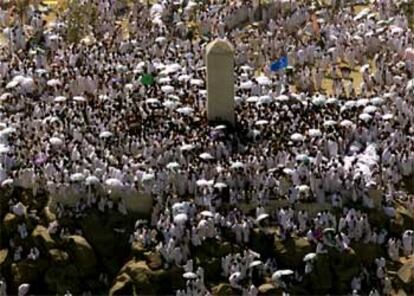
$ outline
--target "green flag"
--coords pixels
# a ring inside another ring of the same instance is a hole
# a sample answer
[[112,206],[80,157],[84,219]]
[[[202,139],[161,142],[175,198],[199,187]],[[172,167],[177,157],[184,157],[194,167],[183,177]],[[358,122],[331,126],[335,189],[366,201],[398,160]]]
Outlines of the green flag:
[[153,85],[155,81],[153,76],[149,74],[143,74],[141,77],[140,82],[144,85],[146,86]]

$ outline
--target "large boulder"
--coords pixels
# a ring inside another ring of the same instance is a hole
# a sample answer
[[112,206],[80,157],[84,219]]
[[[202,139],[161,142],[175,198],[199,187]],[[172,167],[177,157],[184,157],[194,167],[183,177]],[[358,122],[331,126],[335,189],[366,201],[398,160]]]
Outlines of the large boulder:
[[62,250],[58,249],[52,249],[48,252],[52,263],[57,264],[64,264],[69,261],[69,257],[68,253]]
[[51,211],[49,207],[44,207],[41,212],[41,216],[47,224],[52,222],[56,220],[56,215]]
[[131,250],[132,256],[133,256],[138,260],[143,259],[146,257],[145,254],[147,251],[147,250],[142,243],[138,241],[134,241],[131,246]]
[[15,215],[11,213],[7,213],[4,218],[3,220],[2,227],[1,226],[2,230],[3,231],[7,234],[10,234],[14,232],[17,228],[18,221],[18,217]]
[[128,230],[123,233],[118,233],[114,231],[114,228],[122,228],[122,225],[125,225],[125,217],[116,213],[112,212],[106,216],[101,216],[99,212],[93,211],[81,220],[80,223],[84,236],[88,241],[96,252],[99,257],[104,259],[102,261],[107,273],[111,276],[115,276],[126,260],[130,253],[131,247],[128,241]]
[[88,242],[84,237],[78,235],[74,235],[66,238],[67,244],[66,248],[71,260],[78,270],[80,276],[88,276],[94,274],[96,271],[96,266],[97,262],[94,251]]
[[266,233],[262,231],[259,229],[255,229],[251,232],[250,243],[250,248],[256,252],[260,253],[261,254],[263,258],[273,257],[273,249],[274,235],[270,233]]
[[328,294],[331,289],[333,285],[333,281],[334,277],[330,265],[330,259],[328,254],[319,254],[315,259],[313,263],[313,270],[309,276],[311,284],[309,288],[311,289],[312,294],[319,295],[323,295]]
[[79,277],[79,272],[77,267],[73,264],[67,264],[65,265],[53,266],[48,269],[45,274],[44,279],[48,290],[50,294],[56,294],[61,295],[65,294],[69,290],[73,294],[80,294],[85,289],[84,285],[84,281]]
[[164,269],[152,270],[145,261],[141,261],[131,260],[124,265],[117,276],[111,289],[111,295],[119,295],[123,293],[132,294],[128,292],[131,288],[139,295],[169,295],[174,293],[177,289],[181,289],[185,287],[185,282],[182,276],[183,270],[175,266],[169,269]]
[[303,257],[308,253],[312,252],[312,247],[306,239],[302,238],[290,238],[285,241],[275,240],[274,245],[274,253],[280,265],[284,268],[294,269],[298,267],[303,263]]
[[156,294],[156,285],[151,281],[152,277],[152,271],[144,261],[134,261],[134,260],[127,263],[121,270],[121,274],[124,273],[128,275],[131,279],[136,290],[135,290],[137,294],[154,295]]
[[48,266],[47,260],[40,258],[34,261],[27,259],[11,264],[11,272],[13,279],[13,285],[17,287],[18,286],[23,283],[37,283],[43,279],[43,275]]
[[9,251],[7,250],[9,249],[4,249],[0,250],[0,266],[4,266],[3,265],[6,260],[8,256]]
[[31,239],[32,238],[34,243],[37,247],[42,248],[45,250],[48,250],[55,247],[55,242],[50,235],[48,231],[45,227],[41,225],[37,225],[33,231],[31,235]]
[[403,264],[399,269],[397,272],[398,279],[403,283],[404,290],[410,294],[414,294],[414,255],[413,255],[407,259],[405,258],[404,257]]
[[161,269],[163,265],[163,261],[160,253],[158,252],[146,252],[145,255],[146,260],[148,267],[152,270],[156,270]]
[[218,285],[213,287],[212,290],[212,295],[217,296],[223,296],[232,295],[236,295],[233,290],[231,286],[229,284],[225,283],[222,283]]
[[132,295],[133,293],[133,284],[131,279],[127,274],[123,273],[116,278],[115,282],[111,288],[109,292],[109,296],[116,295]]
[[272,284],[268,283],[264,283],[266,284],[263,284],[258,287],[259,293],[259,295],[264,296],[268,296],[281,295],[281,293],[280,289],[279,289]]

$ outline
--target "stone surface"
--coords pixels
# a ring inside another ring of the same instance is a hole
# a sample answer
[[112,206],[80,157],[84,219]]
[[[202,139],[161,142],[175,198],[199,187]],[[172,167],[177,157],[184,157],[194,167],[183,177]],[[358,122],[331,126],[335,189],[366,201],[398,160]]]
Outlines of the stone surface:
[[230,285],[225,283],[222,283],[212,288],[212,293],[214,296],[218,296],[233,295],[234,293],[234,292]]
[[207,45],[206,51],[207,73],[207,90],[208,94],[207,113],[209,121],[218,122],[222,121],[227,122],[233,125],[235,120],[234,109],[234,48],[227,40],[221,39],[217,39]]
[[72,235],[67,238],[68,242],[67,249],[71,260],[77,268],[80,276],[87,276],[93,274],[96,270],[95,271],[96,265],[96,259],[95,254],[92,248],[88,242],[84,237],[76,235]]
[[31,235],[32,238],[36,246],[41,247],[39,248],[49,249],[53,248],[55,244],[55,242],[50,235],[48,231],[44,226],[38,225],[33,231]]

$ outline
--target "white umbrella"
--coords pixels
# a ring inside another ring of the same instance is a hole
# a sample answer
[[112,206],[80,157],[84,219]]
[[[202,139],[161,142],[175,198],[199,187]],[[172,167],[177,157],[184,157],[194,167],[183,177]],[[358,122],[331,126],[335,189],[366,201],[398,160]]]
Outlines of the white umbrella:
[[188,279],[195,279],[197,278],[197,274],[196,274],[193,272],[187,272],[183,274],[183,278]]
[[1,183],[2,188],[3,187],[7,186],[12,185],[14,184],[14,180],[10,178],[5,180]]
[[158,37],[155,39],[155,42],[160,43],[162,43],[166,41],[166,37],[162,36]]
[[174,218],[174,220],[173,218],[174,222],[180,224],[185,223],[188,219],[187,215],[183,213],[179,213],[181,214],[177,214]]
[[363,120],[364,121],[368,121],[372,119],[372,116],[366,113],[363,113],[359,115],[359,119]]
[[174,109],[181,103],[169,100],[165,101],[161,104],[165,107],[169,109]]
[[87,185],[91,185],[100,183],[100,181],[96,176],[90,175],[92,176],[88,176],[85,180],[85,182]]
[[200,87],[204,85],[204,81],[200,79],[191,79],[190,81],[190,85],[199,86],[200,86]]
[[309,136],[314,138],[322,136],[322,132],[318,129],[309,129],[308,132]]
[[282,102],[286,102],[289,101],[289,97],[286,95],[281,95],[277,97],[276,96],[276,101]]
[[174,87],[170,85],[165,85],[161,87],[161,89],[163,92],[168,94],[169,93],[175,92],[174,91]]
[[391,33],[394,34],[399,34],[403,32],[404,30],[403,28],[393,25],[391,25],[390,28]]
[[142,181],[144,182],[146,181],[153,180],[155,177],[156,176],[152,173],[144,173],[142,177]]
[[86,100],[86,98],[82,96],[74,96],[73,99],[74,101],[79,102],[85,102]]
[[273,273],[272,278],[272,280],[278,279],[284,276],[293,275],[294,273],[294,271],[287,269],[285,270],[279,270]]
[[7,93],[2,94],[0,97],[0,101],[4,101],[12,97],[12,94],[7,92]]
[[241,272],[234,272],[234,273],[230,275],[229,280],[230,281],[234,281],[236,279],[241,277]]
[[361,107],[365,106],[369,104],[369,99],[363,98],[361,99],[360,99],[356,101],[356,105],[357,107]]
[[302,134],[298,133],[293,133],[295,134],[291,135],[290,139],[293,141],[298,142],[304,141],[305,139],[305,138]]
[[295,157],[296,161],[304,161],[309,160],[309,156],[306,154],[302,154],[304,153],[300,154],[299,154]]
[[240,69],[244,71],[251,71],[254,69],[248,65],[243,65],[239,67],[241,68]]
[[186,106],[188,107],[183,107],[176,109],[177,112],[182,114],[185,115],[189,115],[194,112],[194,109],[190,107]]
[[60,146],[63,145],[63,140],[57,137],[53,137],[49,139],[49,141],[52,145],[56,146]]
[[214,180],[209,180],[201,179],[196,181],[196,185],[200,187],[209,187],[214,185]]
[[301,192],[308,192],[310,189],[311,188],[307,185],[301,185],[298,187],[300,193]]
[[202,211],[200,214],[201,216],[206,217],[214,217],[213,213],[210,211],[205,210],[207,211]]
[[169,169],[173,169],[178,168],[180,167],[179,163],[175,162],[171,162],[169,163],[168,163],[166,167]]
[[366,65],[361,66],[360,71],[362,73],[368,70],[370,66],[369,64],[364,64]]
[[257,81],[259,85],[269,85],[271,84],[271,80],[268,77],[264,76],[260,76],[256,78]]
[[174,73],[180,70],[182,67],[181,65],[177,63],[173,63],[173,64],[166,65],[166,68],[167,72],[172,73]]
[[4,128],[1,132],[1,134],[6,135],[11,134],[16,132],[16,129],[13,127],[8,127]]
[[357,106],[357,102],[353,100],[349,100],[345,102],[344,107],[348,109],[349,108],[355,107]]
[[33,90],[35,85],[34,84],[33,78],[29,77],[25,77],[20,83],[23,88],[27,91],[31,91]]
[[75,173],[70,176],[70,180],[73,182],[79,182],[84,180],[85,178],[85,176],[81,173]]
[[261,126],[262,125],[266,125],[270,122],[266,120],[259,120],[255,122],[255,125]]
[[12,89],[19,85],[19,82],[15,80],[13,80],[6,85],[6,89]]
[[160,104],[160,101],[158,99],[154,98],[150,98],[145,101],[147,104]]
[[194,145],[190,144],[185,144],[181,146],[180,149],[182,151],[189,151],[193,149],[194,149]]
[[354,123],[352,121],[345,119],[346,120],[342,120],[340,123],[340,126],[345,127],[349,127],[353,126]]
[[372,104],[376,106],[380,106],[380,105],[384,104],[385,100],[383,98],[379,97],[374,97],[376,98],[371,99],[370,103],[371,101],[371,105]]
[[112,136],[113,136],[112,132],[108,131],[104,131],[99,134],[99,138],[104,139],[104,138],[108,138]]
[[191,77],[187,74],[183,74],[179,76],[178,77],[178,81],[183,82],[184,82],[188,81]]
[[198,156],[204,160],[211,160],[215,158],[210,154],[206,152],[203,153]]
[[9,152],[10,151],[10,147],[6,146],[0,144],[0,154],[5,154]]
[[250,96],[252,97],[247,98],[246,102],[251,103],[257,103],[259,101],[259,97],[255,96]]
[[333,126],[337,124],[337,122],[333,120],[327,120],[323,122],[324,127],[326,127]]
[[60,80],[56,79],[51,79],[47,81],[47,85],[52,87],[61,85],[61,84]]
[[249,264],[249,268],[253,268],[259,266],[260,266],[264,263],[263,262],[259,260],[256,260],[254,261]]
[[257,224],[258,223],[264,220],[269,218],[269,214],[263,213],[264,214],[260,214],[256,219]]
[[214,127],[214,130],[223,130],[227,128],[226,125],[216,125],[218,126]]
[[221,189],[226,188],[227,186],[225,183],[221,182],[216,182],[218,183],[214,184],[214,188]]
[[242,162],[238,161],[235,162],[234,161],[231,165],[232,170],[233,169],[237,169],[244,168],[245,166]]
[[18,291],[18,296],[23,296],[27,295],[27,292],[28,294],[30,288],[30,284],[28,283],[24,283],[20,285],[19,284]]
[[259,98],[259,102],[257,103],[264,104],[268,104],[272,102],[272,97],[268,95],[263,95],[265,96],[260,96]]
[[58,96],[54,98],[54,102],[59,103],[64,102],[68,99],[66,97],[62,96]]
[[253,86],[253,82],[250,80],[243,82],[240,83],[240,89],[251,89]]
[[289,168],[285,168],[284,167],[283,172],[288,175],[292,175],[294,171],[293,169]]
[[326,98],[324,96],[320,95],[317,96],[312,99],[312,104],[318,106],[324,105],[326,102]]
[[105,185],[110,186],[108,187],[119,188],[123,186],[123,183],[118,179],[114,178],[110,178],[110,179],[105,180]]
[[363,110],[364,114],[365,113],[371,114],[376,112],[377,111],[377,107],[371,105],[366,107]]
[[311,252],[313,253],[309,253],[304,256],[303,261],[305,262],[313,260],[317,255],[318,254]]
[[329,98],[328,100],[327,98],[326,104],[335,104],[339,101],[338,100],[337,98]]
[[382,117],[382,119],[386,120],[390,120],[394,118],[394,117],[395,116],[390,113],[386,113],[388,114],[384,114]]
[[158,80],[160,84],[166,84],[171,83],[171,78],[169,77],[163,77]]

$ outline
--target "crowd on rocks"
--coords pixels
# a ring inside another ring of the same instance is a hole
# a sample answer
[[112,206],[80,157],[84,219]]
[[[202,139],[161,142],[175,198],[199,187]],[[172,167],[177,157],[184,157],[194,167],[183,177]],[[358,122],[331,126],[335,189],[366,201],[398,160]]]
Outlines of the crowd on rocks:
[[[313,262],[333,249],[351,253],[353,243],[374,244],[386,250],[386,257],[395,262],[413,255],[414,235],[411,229],[393,230],[371,221],[373,212],[390,221],[397,221],[398,207],[414,212],[414,197],[406,190],[412,186],[414,170],[414,55],[412,31],[398,1],[382,0],[358,7],[356,2],[332,1],[331,5],[274,0],[279,9],[276,17],[248,26],[267,6],[257,8],[250,2],[233,1],[228,5],[223,1],[183,2],[160,1],[148,7],[137,0],[124,16],[117,11],[116,1],[98,0],[92,2],[99,11],[98,25],[89,37],[78,43],[67,43],[68,25],[64,13],[51,23],[43,22],[39,7],[31,6],[24,21],[15,17],[13,25],[4,29],[8,45],[0,51],[0,152],[1,156],[0,181],[4,190],[20,187],[47,194],[59,200],[54,207],[58,219],[84,217],[92,207],[103,213],[113,209],[125,216],[129,215],[131,201],[139,205],[143,195],[153,198],[150,221],[138,221],[129,239],[161,254],[166,270],[173,265],[184,267],[187,286],[176,295],[206,295],[210,291],[201,265],[193,272],[194,251],[208,240],[230,241],[245,248],[243,253],[229,254],[221,258],[222,275],[234,290],[256,296],[267,275],[275,286],[287,292],[314,270]],[[224,123],[208,124],[206,115],[207,95],[206,85],[205,46],[216,37],[226,38],[235,45],[236,127]],[[314,251],[305,256],[304,270],[278,269],[277,259],[248,249],[254,244],[252,236],[257,229],[265,233],[276,228],[275,236],[282,241],[302,237],[308,241]],[[363,293],[360,282],[373,277],[372,295],[390,294],[394,284],[387,274],[384,257],[377,257],[375,273],[355,274],[346,293]],[[25,249],[12,240],[6,243],[16,263],[24,256],[36,260],[42,255],[35,246]],[[18,195],[8,200],[9,212],[18,216],[33,215]],[[270,63],[286,55],[290,66],[278,72],[271,72]],[[81,235],[80,230],[64,230],[57,221],[49,223],[48,232]],[[16,229],[22,241],[32,230],[23,221]],[[13,16],[0,9],[0,25],[5,26]],[[234,25],[239,10],[246,10],[246,23]],[[43,36],[36,46],[29,42],[29,32]],[[301,209],[302,205],[324,206],[321,210]],[[128,21],[126,34],[120,22]],[[360,84],[353,80],[361,76]]]

